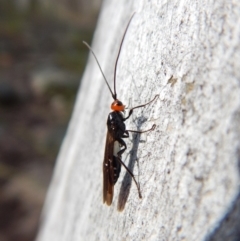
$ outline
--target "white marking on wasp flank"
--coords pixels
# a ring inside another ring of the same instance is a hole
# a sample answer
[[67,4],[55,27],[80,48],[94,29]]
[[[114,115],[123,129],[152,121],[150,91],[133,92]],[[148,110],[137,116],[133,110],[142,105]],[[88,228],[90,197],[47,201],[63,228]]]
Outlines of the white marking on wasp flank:
[[120,150],[120,145],[118,141],[115,141],[114,144],[113,151],[113,155],[117,157],[117,154]]

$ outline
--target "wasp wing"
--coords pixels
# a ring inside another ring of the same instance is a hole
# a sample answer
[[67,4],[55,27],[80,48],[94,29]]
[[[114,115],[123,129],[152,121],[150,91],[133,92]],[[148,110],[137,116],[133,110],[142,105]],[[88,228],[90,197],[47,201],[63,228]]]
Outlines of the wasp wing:
[[114,155],[113,157],[114,147],[114,139],[108,131],[107,133],[105,149],[105,152],[103,164],[103,203],[105,203],[110,206],[112,202],[114,191],[114,176],[113,161]]

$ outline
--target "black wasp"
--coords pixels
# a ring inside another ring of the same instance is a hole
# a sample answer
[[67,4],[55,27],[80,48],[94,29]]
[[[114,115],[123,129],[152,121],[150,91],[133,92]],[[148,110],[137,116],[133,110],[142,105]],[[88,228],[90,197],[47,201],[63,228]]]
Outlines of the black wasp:
[[89,49],[92,53],[97,63],[105,81],[113,97],[114,101],[111,105],[112,112],[108,115],[107,124],[107,135],[106,139],[105,152],[103,164],[103,203],[106,203],[107,205],[111,205],[113,197],[114,191],[114,186],[118,179],[121,169],[122,164],[128,172],[132,177],[137,187],[140,199],[142,197],[141,195],[140,188],[133,174],[129,169],[124,163],[121,158],[122,155],[127,148],[126,144],[122,138],[129,138],[129,132],[142,133],[150,131],[156,129],[154,124],[151,129],[143,131],[139,131],[127,130],[124,122],[132,115],[134,109],[146,106],[155,100],[158,96],[157,94],[154,99],[147,103],[130,109],[127,117],[124,117],[125,107],[122,102],[117,99],[116,86],[116,73],[117,65],[123,43],[127,30],[134,15],[134,13],[129,21],[124,33],[120,46],[116,60],[114,72],[114,93],[111,89],[104,74],[96,57],[93,51],[89,45],[85,42],[83,42]]

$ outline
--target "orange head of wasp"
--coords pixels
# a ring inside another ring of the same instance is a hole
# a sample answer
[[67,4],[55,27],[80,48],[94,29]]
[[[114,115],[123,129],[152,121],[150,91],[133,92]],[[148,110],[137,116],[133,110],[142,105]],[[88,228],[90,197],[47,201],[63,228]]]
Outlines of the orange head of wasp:
[[116,99],[117,100],[113,100],[115,101],[111,104],[111,109],[114,111],[116,111],[121,112],[119,111],[123,112],[125,109],[125,105],[122,105],[124,104],[120,101]]

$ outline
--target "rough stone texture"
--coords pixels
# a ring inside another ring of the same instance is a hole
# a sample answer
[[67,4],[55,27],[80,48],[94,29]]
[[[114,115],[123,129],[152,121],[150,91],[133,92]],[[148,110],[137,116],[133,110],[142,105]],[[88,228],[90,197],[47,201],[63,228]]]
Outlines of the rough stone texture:
[[131,135],[126,153],[123,159],[136,175],[140,182],[143,198],[139,200],[136,187],[123,167],[119,182],[115,185],[115,196],[111,207],[102,204],[102,163],[104,152],[106,129],[106,120],[111,101],[111,96],[104,82],[94,59],[90,57],[81,85],[70,125],[59,155],[56,168],[43,212],[41,228],[37,240],[42,241],[56,240],[60,241],[93,240],[236,240],[239,235],[239,202],[240,110],[240,3],[236,0],[228,1],[188,1],[184,0],[154,1],[141,0],[133,2],[131,1],[105,0],[102,9],[92,46],[107,77],[112,85],[114,64],[123,32],[132,13],[136,12],[126,36],[119,62],[117,76],[117,87],[118,97],[127,105],[133,106],[149,101],[158,93],[161,97],[152,105],[135,111],[132,118],[126,122],[128,129],[148,129],[154,122],[157,126],[155,131],[140,136]]

